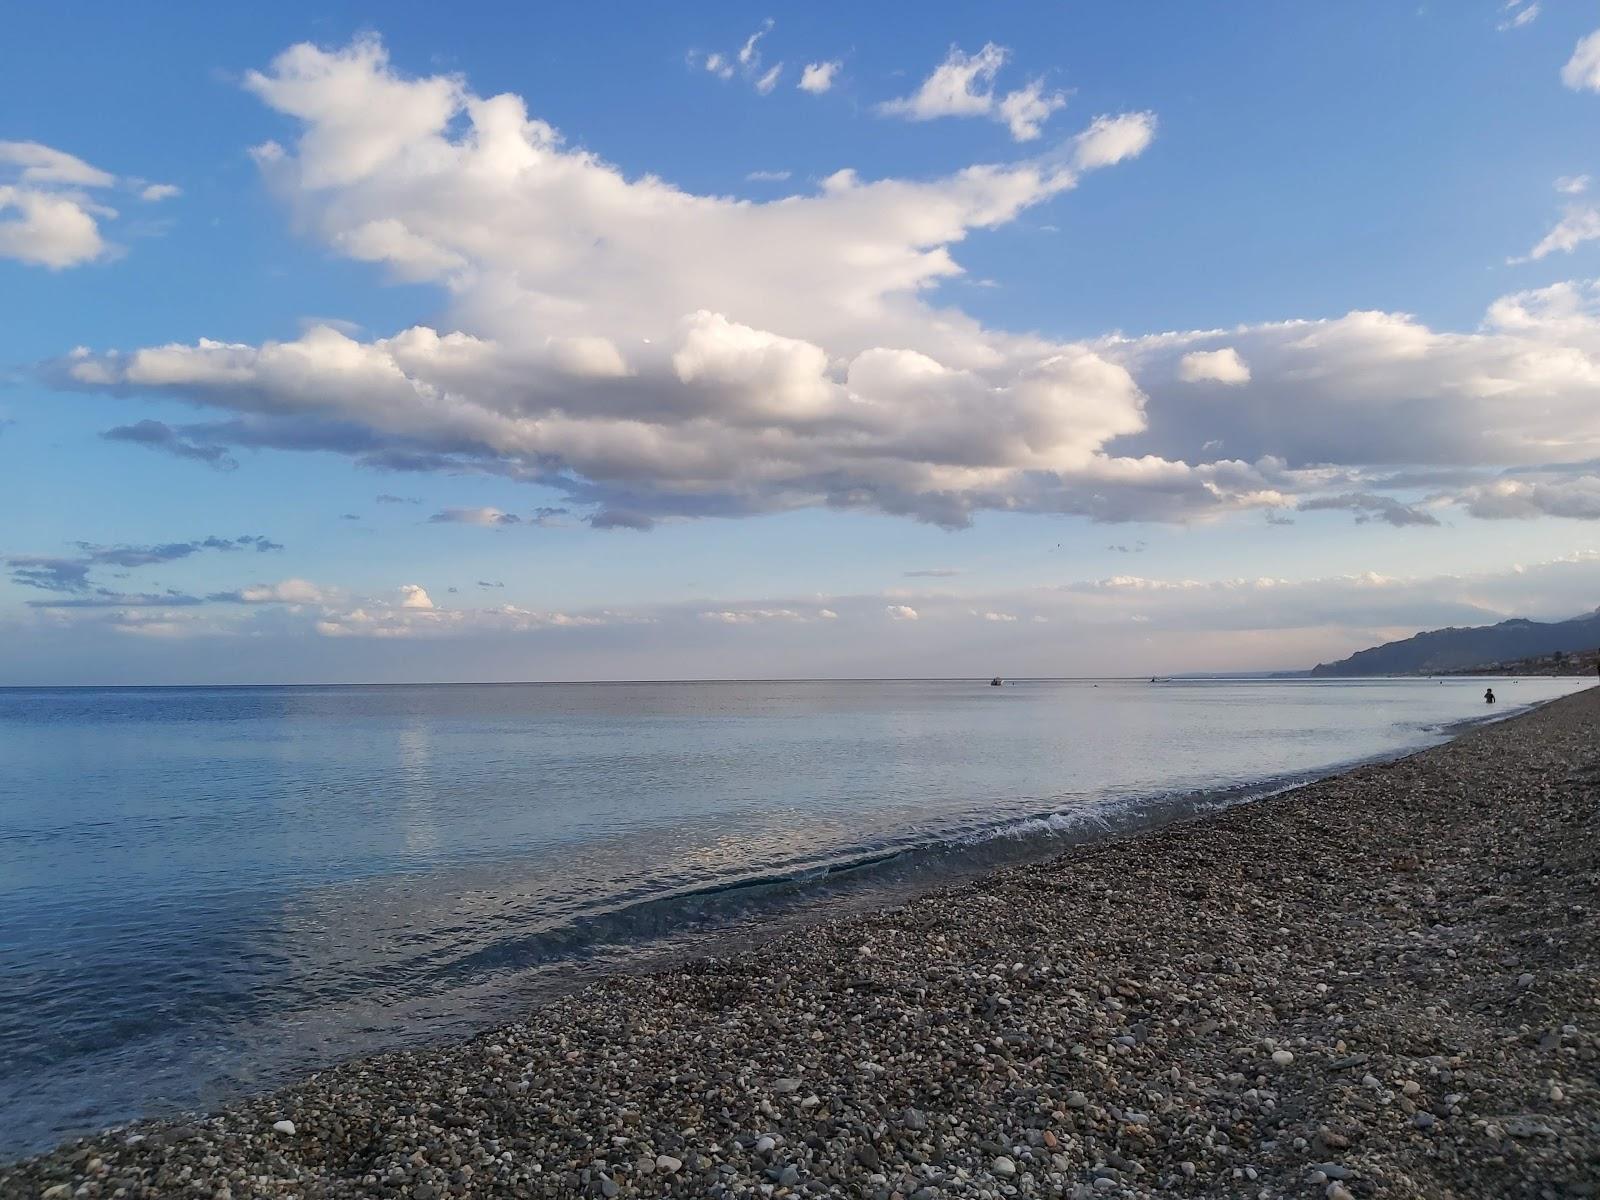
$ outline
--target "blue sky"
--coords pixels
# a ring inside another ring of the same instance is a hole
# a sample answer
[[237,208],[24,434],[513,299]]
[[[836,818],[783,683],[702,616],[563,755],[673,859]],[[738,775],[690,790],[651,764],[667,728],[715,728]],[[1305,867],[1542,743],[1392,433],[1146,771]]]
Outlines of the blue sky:
[[1425,626],[1585,611],[1600,588],[1600,305],[1592,132],[1600,107],[1600,16],[1582,5],[1444,4],[927,5],[912,26],[890,11],[811,6],[483,6],[471,21],[424,5],[133,10],[104,4],[66,36],[43,8],[19,11],[0,57],[0,501],[12,516],[0,537],[0,683],[1147,672],[1300,666]]

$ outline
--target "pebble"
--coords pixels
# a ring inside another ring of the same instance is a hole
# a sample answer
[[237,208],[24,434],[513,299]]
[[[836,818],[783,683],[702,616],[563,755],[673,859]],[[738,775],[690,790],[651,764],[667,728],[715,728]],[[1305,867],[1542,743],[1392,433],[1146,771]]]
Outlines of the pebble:
[[998,1175],[1009,1178],[1017,1173],[1017,1165],[1011,1157],[1002,1155],[994,1158],[991,1169]]
[[683,1168],[683,1161],[673,1156],[663,1154],[656,1157],[655,1164],[656,1171],[667,1174],[674,1174]]
[[1290,1066],[1294,1061],[1294,1054],[1290,1051],[1281,1049],[1274,1051],[1271,1055],[1272,1062],[1280,1068]]
[[291,1136],[296,1133],[296,1125],[292,1120],[285,1119],[276,1121],[271,1128],[276,1132],[284,1135]]

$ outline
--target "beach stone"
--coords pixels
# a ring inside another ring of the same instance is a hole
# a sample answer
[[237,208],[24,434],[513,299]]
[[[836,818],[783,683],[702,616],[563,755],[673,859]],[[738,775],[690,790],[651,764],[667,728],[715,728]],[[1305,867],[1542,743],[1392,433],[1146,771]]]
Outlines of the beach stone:
[[673,1174],[682,1169],[683,1163],[681,1159],[663,1154],[656,1157],[654,1165],[656,1171],[667,1174]]
[[992,1166],[994,1173],[1003,1177],[1010,1177],[1016,1175],[1017,1167],[1015,1161],[1007,1155],[1001,1155],[994,1158]]
[[290,1136],[296,1134],[296,1125],[292,1120],[284,1119],[278,1121],[273,1124],[272,1129],[276,1132],[283,1135]]
[[1284,1049],[1280,1049],[1272,1052],[1271,1057],[1272,1062],[1280,1068],[1290,1066],[1294,1061],[1294,1056],[1291,1051]]

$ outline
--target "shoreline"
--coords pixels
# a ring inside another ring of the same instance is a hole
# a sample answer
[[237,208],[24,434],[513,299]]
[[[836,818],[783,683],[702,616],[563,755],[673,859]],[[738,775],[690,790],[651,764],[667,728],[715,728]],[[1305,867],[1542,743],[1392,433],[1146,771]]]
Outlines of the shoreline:
[[1443,745],[1355,767],[1315,782],[937,889],[898,906],[791,928],[729,959],[695,958],[654,974],[612,976],[469,1041],[357,1060],[204,1118],[130,1125],[0,1169],[0,1195],[270,1195],[550,1195],[842,1195],[928,1199],[949,1195],[1509,1195],[1570,1194],[1600,1175],[1596,908],[1600,693],[1590,688],[1511,716],[1475,720]]

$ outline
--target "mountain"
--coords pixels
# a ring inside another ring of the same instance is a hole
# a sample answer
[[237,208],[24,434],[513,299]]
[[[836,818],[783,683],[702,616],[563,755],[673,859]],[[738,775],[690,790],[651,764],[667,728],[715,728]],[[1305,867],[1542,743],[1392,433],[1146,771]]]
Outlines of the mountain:
[[1341,660],[1316,666],[1309,674],[1316,676],[1352,676],[1438,673],[1550,655],[1557,651],[1569,653],[1600,648],[1600,608],[1593,613],[1562,622],[1544,623],[1515,618],[1491,626],[1444,629],[1420,633],[1409,638],[1366,649]]

